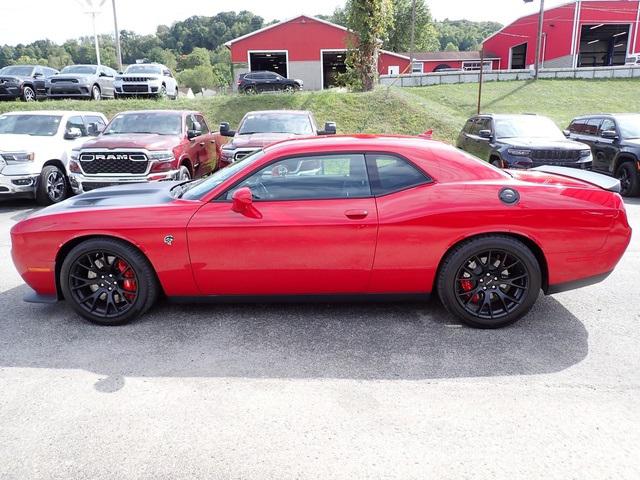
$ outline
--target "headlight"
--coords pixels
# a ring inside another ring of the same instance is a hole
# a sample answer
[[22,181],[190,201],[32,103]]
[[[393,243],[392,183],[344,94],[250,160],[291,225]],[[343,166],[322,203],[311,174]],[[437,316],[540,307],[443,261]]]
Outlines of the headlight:
[[580,156],[584,158],[584,157],[588,157],[591,156],[591,150],[589,149],[587,150],[581,150],[580,152]]
[[72,150],[69,157],[71,161],[72,160],[77,161],[79,160],[80,151],[78,150]]
[[7,164],[14,164],[30,162],[34,160],[35,156],[34,152],[13,152],[11,153],[3,153],[2,156],[4,160],[5,160]]
[[520,156],[527,157],[531,155],[531,150],[523,149],[518,149],[514,148],[512,149],[508,149],[508,153],[511,155],[516,156]]
[[176,160],[172,151],[155,151],[149,153],[149,160],[160,162],[164,162]]

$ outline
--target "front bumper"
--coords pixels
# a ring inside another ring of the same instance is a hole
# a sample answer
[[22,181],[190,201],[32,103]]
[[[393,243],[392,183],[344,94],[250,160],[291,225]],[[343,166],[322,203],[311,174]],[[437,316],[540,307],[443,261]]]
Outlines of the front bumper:
[[74,83],[57,83],[47,87],[47,96],[51,98],[65,98],[78,97],[83,98],[91,96],[91,89],[89,85],[85,85]]
[[125,82],[119,83],[114,83],[114,88],[117,95],[129,95],[133,96],[140,95],[156,95],[160,92],[161,83],[152,82],[142,83]]
[[14,99],[18,98],[22,95],[22,91],[20,85],[12,85],[10,86],[5,84],[0,86],[0,99]]
[[39,175],[30,174],[26,175],[4,175],[0,174],[0,198],[15,196],[34,196],[36,189]]
[[139,176],[88,176],[77,173],[69,173],[69,181],[72,189],[75,194],[83,193],[100,188],[122,185],[129,185],[139,183],[145,183],[153,181],[162,181],[177,180],[179,177],[179,170],[169,170],[171,171],[156,173],[151,173],[147,175]]
[[550,161],[546,162],[544,161],[532,160],[531,158],[519,156],[514,156],[507,154],[502,154],[502,160],[504,168],[515,169],[529,169],[542,166],[551,166],[566,167],[587,170],[592,170],[592,157],[586,157],[578,161],[565,162],[559,161]]

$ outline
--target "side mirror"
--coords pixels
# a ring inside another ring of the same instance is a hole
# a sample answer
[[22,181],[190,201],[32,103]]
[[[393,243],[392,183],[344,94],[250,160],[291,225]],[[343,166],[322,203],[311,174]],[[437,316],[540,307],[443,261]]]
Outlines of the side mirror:
[[613,140],[618,139],[618,135],[616,131],[614,130],[606,130],[601,132],[601,137],[607,139],[611,139]]
[[236,131],[230,129],[230,126],[228,122],[222,122],[219,127],[219,131],[222,136],[229,137],[234,137],[236,133]]
[[39,78],[43,77],[43,73],[37,72],[35,73],[34,73],[33,77],[35,78]]
[[65,133],[64,138],[68,140],[73,140],[81,137],[83,132],[79,129],[81,128],[74,127],[70,127]]
[[324,128],[324,130],[318,132],[319,135],[335,135],[337,132],[336,122],[326,122]]
[[479,131],[479,137],[483,139],[490,139],[492,138],[492,134],[491,130],[487,129],[484,129]]
[[563,130],[563,135],[567,138],[571,137],[570,136],[570,131],[568,129],[564,129],[566,130]]
[[253,202],[253,195],[249,187],[242,187],[233,192],[232,198],[233,201],[232,208],[233,211],[239,213],[244,213],[252,206]]
[[197,130],[193,129],[195,130],[188,130],[187,133],[187,137],[190,141],[191,140],[201,135],[201,131]]
[[95,123],[90,123],[87,128],[88,134],[88,135],[92,136],[96,136],[98,135],[104,130],[105,126],[94,122]]

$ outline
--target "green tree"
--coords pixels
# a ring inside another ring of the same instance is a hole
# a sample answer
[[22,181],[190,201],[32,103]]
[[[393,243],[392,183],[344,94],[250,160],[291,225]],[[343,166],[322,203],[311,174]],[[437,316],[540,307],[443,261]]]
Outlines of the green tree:
[[[411,45],[412,13],[412,6],[413,0],[394,0],[394,8],[392,24],[385,39],[384,48],[396,52],[409,52]],[[421,51],[435,51],[440,49],[440,44],[438,36],[438,32],[433,22],[430,11],[424,0],[417,0],[415,14],[415,35],[414,52]]]
[[451,42],[450,42],[445,46],[444,50],[450,52],[454,52],[459,51],[459,49],[457,45]]
[[181,70],[194,69],[194,68],[203,66],[206,67],[211,67],[211,62],[210,53],[206,48],[197,47],[189,54],[181,56],[178,60],[178,69]]
[[350,50],[349,61],[351,68],[355,69],[362,90],[369,91],[373,89],[377,73],[377,58],[380,45],[380,39],[385,37],[393,21],[393,0],[348,0],[346,7],[348,27],[355,33],[357,37],[355,49]]
[[178,73],[178,81],[180,85],[190,88],[195,92],[200,92],[204,88],[212,87],[216,86],[216,79],[214,75],[214,69],[210,66],[197,66],[196,68],[188,69]]

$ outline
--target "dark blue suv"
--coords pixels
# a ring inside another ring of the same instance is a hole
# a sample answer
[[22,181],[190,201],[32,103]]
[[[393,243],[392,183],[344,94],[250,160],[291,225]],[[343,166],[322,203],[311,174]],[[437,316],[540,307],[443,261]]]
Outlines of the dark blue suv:
[[547,117],[528,114],[485,114],[471,117],[466,123],[457,140],[457,147],[500,168],[526,169],[544,165],[550,165],[588,169],[592,168],[592,156],[590,147],[582,143],[567,139],[555,123]]

